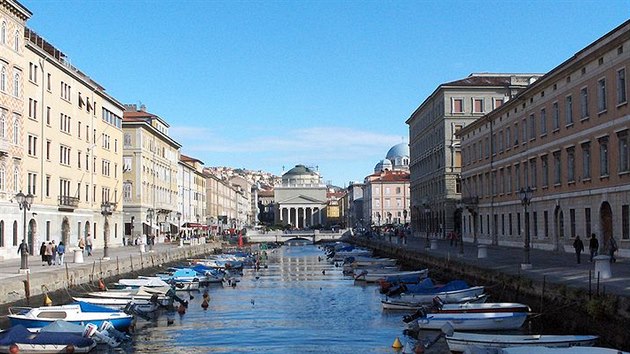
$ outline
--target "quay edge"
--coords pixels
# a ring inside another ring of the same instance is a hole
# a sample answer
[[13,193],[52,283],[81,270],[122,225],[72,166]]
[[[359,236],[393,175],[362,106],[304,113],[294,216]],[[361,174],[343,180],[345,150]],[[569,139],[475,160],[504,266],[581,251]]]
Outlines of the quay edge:
[[430,277],[442,280],[462,279],[474,285],[485,285],[493,301],[520,302],[529,305],[534,315],[534,326],[528,329],[534,332],[547,333],[559,332],[581,334],[594,334],[600,336],[598,345],[626,351],[630,351],[630,338],[627,334],[627,330],[630,326],[630,298],[625,295],[606,293],[602,286],[596,294],[595,283],[590,294],[588,289],[533,279],[522,273],[516,275],[485,268],[465,262],[454,254],[445,257],[441,254],[433,254],[416,250],[408,250],[382,242],[376,242],[363,238],[354,238],[346,240],[358,246],[371,249],[379,256],[397,258],[405,268],[428,267]]

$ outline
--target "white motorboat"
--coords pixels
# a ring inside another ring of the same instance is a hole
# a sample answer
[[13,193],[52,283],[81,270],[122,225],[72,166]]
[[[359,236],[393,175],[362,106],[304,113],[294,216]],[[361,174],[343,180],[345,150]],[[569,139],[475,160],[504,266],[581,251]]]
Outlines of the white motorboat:
[[389,270],[379,269],[377,270],[364,270],[356,276],[355,275],[355,280],[362,280],[368,282],[378,282],[379,280],[383,280],[387,278],[399,278],[403,280],[413,278],[417,279],[416,281],[420,280],[428,276],[428,269],[425,269],[413,271],[409,271]]
[[450,324],[454,330],[467,331],[484,330],[504,330],[517,329],[522,326],[528,315],[526,312],[482,312],[480,313],[431,313],[419,318],[408,323],[410,329],[422,329],[439,330],[447,324]]
[[167,287],[170,285],[159,277],[154,277],[140,276],[137,278],[125,279],[121,279],[113,285],[124,288],[127,287],[133,288],[146,287]]
[[[456,352],[463,352],[471,347],[496,348],[502,348],[523,346],[534,347],[562,347],[585,346],[593,346],[597,340],[599,336],[591,335],[512,335],[490,334],[454,332],[446,335],[446,340],[450,350]],[[534,351],[538,354],[538,348]]]
[[484,286],[476,286],[463,289],[443,292],[423,293],[404,293],[400,294],[400,299],[408,302],[425,303],[432,303],[433,298],[438,297],[445,303],[457,303],[462,302],[462,299],[474,297],[478,296],[484,293]]
[[596,347],[591,347],[577,346],[562,348],[554,347],[528,346],[524,346],[520,347],[498,348],[483,348],[475,347],[467,349],[464,353],[467,354],[533,354],[531,353],[540,354],[630,354],[630,352],[622,351],[615,349]]
[[8,317],[12,326],[19,324],[29,328],[41,328],[57,320],[62,320],[73,323],[83,325],[89,323],[94,324],[98,326],[107,321],[111,322],[117,330],[125,330],[130,326],[133,316],[127,314],[123,312],[100,306],[82,302],[58,306],[46,306],[34,308],[20,307],[15,307],[9,308],[9,313]]

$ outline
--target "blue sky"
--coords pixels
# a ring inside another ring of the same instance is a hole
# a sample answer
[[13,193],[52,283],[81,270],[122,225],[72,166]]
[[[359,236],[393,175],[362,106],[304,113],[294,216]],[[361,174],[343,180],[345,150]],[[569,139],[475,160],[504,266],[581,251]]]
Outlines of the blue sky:
[[267,171],[279,175],[297,164],[318,166],[324,180],[343,187],[350,181],[362,181],[385,156],[390,147],[408,139],[407,118],[440,83],[456,80],[478,72],[545,73],[628,19],[630,0],[618,1],[302,1],[137,1],[19,0],[34,13],[27,25],[66,54],[74,65],[106,88],[107,92],[122,103],[146,104],[148,111],[163,117],[171,126],[170,135],[182,144],[182,153],[202,160],[206,166],[227,166]]

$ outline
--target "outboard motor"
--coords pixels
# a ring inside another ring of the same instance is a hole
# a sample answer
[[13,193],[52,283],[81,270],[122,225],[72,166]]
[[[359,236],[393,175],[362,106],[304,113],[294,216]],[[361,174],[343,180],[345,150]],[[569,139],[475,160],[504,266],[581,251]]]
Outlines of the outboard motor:
[[410,315],[405,315],[403,318],[403,322],[405,323],[409,323],[419,318],[423,318],[426,317],[427,313],[425,308],[424,307],[420,307],[416,312]]

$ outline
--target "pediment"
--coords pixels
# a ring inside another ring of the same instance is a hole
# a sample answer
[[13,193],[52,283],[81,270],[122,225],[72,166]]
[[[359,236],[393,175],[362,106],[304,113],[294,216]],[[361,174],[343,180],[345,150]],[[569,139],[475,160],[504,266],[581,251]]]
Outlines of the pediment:
[[318,204],[322,205],[326,203],[325,202],[314,198],[302,195],[297,195],[299,196],[294,196],[292,197],[279,202],[279,204],[283,205],[290,204]]

